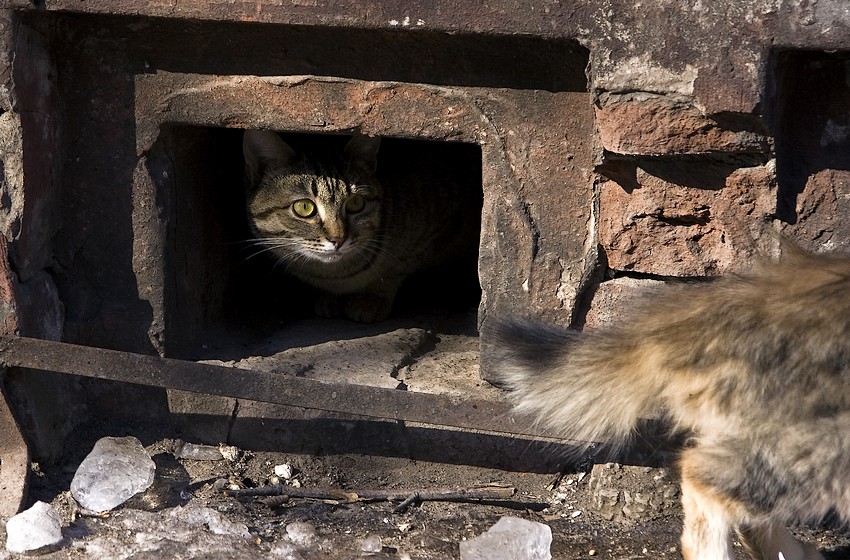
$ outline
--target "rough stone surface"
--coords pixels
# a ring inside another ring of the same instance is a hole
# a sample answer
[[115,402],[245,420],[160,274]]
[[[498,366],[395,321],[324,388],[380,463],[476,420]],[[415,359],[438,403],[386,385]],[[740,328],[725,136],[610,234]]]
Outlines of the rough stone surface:
[[628,315],[632,303],[637,299],[664,285],[664,281],[623,277],[602,282],[595,291],[593,299],[584,321],[584,329],[590,329],[615,325]]
[[[289,321],[272,313],[234,320],[226,313],[241,304],[227,274],[240,264],[224,248],[234,241],[241,190],[240,128],[259,127],[314,134],[360,132],[424,141],[469,143],[480,152],[484,200],[479,269],[483,291],[479,321],[504,313],[532,314],[563,325],[575,319],[576,309],[613,270],[649,277],[718,275],[745,266],[758,254],[777,250],[761,230],[765,221],[812,250],[850,248],[848,213],[850,20],[844,0],[640,2],[435,1],[161,2],[89,0],[9,0],[0,15],[0,208],[0,319],[5,330],[118,349],[199,360],[213,335],[250,324],[252,343],[233,342],[222,361],[311,369],[280,346],[258,354],[257,339],[274,338],[261,322]],[[87,397],[110,422],[131,411],[175,420],[207,442],[240,440],[261,449],[295,448],[330,454],[348,451],[492,465],[509,460],[542,469],[540,450],[468,433],[454,440],[412,426],[179,393],[144,394],[88,387]],[[486,333],[478,361],[473,347],[439,351],[409,357],[387,345],[377,345],[389,358],[370,361],[382,371],[361,381],[415,389],[495,395],[469,379],[452,379],[452,367],[488,376]],[[642,491],[654,481],[637,476],[634,488],[601,472],[594,480],[600,511],[625,520],[657,509],[657,495]],[[355,382],[367,360],[354,361],[345,349],[367,350],[367,342],[348,340],[329,323],[327,340],[293,345],[327,350],[329,379],[342,367]],[[18,403],[43,399],[42,409],[22,407],[23,415],[47,425],[78,415],[67,399],[44,398],[8,373],[4,380]],[[620,279],[599,285],[586,321],[592,327],[640,288]],[[154,536],[150,548],[123,545],[134,553],[170,556],[187,542]],[[554,513],[567,528],[580,525],[582,509]],[[253,545],[219,542],[214,554],[238,554]],[[62,452],[61,432],[37,447]],[[36,387],[61,387],[52,377],[31,377]],[[296,557],[289,543],[278,542],[279,553]],[[672,552],[649,546],[652,558]],[[438,557],[451,557],[456,539]]]
[[61,522],[59,513],[49,504],[38,500],[33,506],[9,519],[6,523],[6,550],[15,553],[31,552],[48,547],[56,545],[62,541]]
[[791,237],[802,246],[810,250],[847,250],[850,233],[850,226],[844,218],[850,211],[850,170],[827,169],[817,172],[808,179],[802,193],[797,197],[796,204],[797,223],[784,228],[784,232]]
[[460,554],[461,560],[551,560],[550,546],[552,541],[552,533],[550,527],[545,524],[514,517],[508,516],[502,518],[483,534],[460,543]]
[[18,327],[17,302],[15,296],[15,290],[17,286],[17,278],[12,272],[8,256],[8,244],[4,235],[0,234],[0,328],[4,335],[13,334],[17,331]]
[[721,163],[684,161],[628,163],[614,173],[616,180],[604,181],[601,186],[600,239],[611,269],[666,276],[694,276],[715,275],[745,267],[770,239],[763,240],[765,223],[773,215],[776,196],[773,165],[741,168]]
[[155,465],[137,438],[131,436],[122,438],[108,437],[100,439],[78,468],[71,483],[71,493],[83,508],[96,512],[108,511],[120,505],[134,495],[147,489],[153,483],[155,472]]
[[[424,329],[397,329],[390,332],[346,340],[333,340],[312,345],[303,345],[275,351],[272,345],[257,349],[256,353],[244,359],[231,361],[207,360],[212,363],[278,373],[282,375],[297,375],[330,382],[361,384],[395,389],[400,385],[396,377],[399,367],[413,359],[431,339]],[[313,321],[313,327],[320,327],[316,332],[322,332],[327,326]],[[289,340],[284,343],[289,347],[293,342]]]
[[[6,189],[6,208],[9,213],[3,221],[12,244],[11,257],[20,280],[26,282],[51,263],[51,239],[59,228],[59,217],[56,212],[57,180],[61,151],[56,148],[60,143],[60,116],[55,63],[47,36],[27,26],[19,26],[16,30],[15,54],[12,69],[17,115],[21,132],[20,152],[16,153],[12,142],[4,141],[3,158],[9,159],[14,168],[20,164],[21,174]],[[38,309],[26,312],[36,314]]]
[[[602,94],[595,108],[596,119],[600,140],[604,149],[620,154],[653,156],[658,155],[728,153],[767,153],[771,149],[769,137],[762,133],[726,128],[700,111],[687,101],[648,93],[619,94]],[[740,118],[743,124],[751,124]]]
[[[827,74],[839,76],[826,84],[841,99],[842,51],[848,48],[846,12],[837,0],[778,4],[772,1],[636,5],[632,0],[554,4],[496,2],[474,6],[443,0],[412,8],[399,0],[285,4],[269,1],[221,5],[188,2],[175,7],[147,3],[61,0],[34,9],[29,1],[8,2],[5,44],[19,56],[1,53],[10,96],[6,132],[24,131],[6,143],[7,174],[20,182],[15,164],[25,170],[26,189],[10,185],[6,226],[21,281],[37,277],[48,262],[65,311],[63,334],[68,341],[183,357],[195,351],[211,323],[224,320],[220,302],[229,297],[225,278],[227,232],[215,231],[216,217],[204,218],[217,199],[206,193],[240,184],[238,150],[227,131],[251,126],[311,133],[351,132],[476,144],[482,149],[484,204],[480,258],[482,326],[492,314],[533,314],[564,325],[574,319],[576,303],[599,275],[594,251],[601,240],[615,269],[666,275],[717,274],[730,268],[730,255],[751,259],[755,224],[774,211],[759,198],[757,213],[733,210],[742,199],[731,188],[713,196],[683,192],[626,202],[601,185],[602,200],[593,199],[594,159],[602,151],[633,156],[725,154],[752,158],[730,165],[748,169],[782,151],[771,136],[774,112],[786,145],[793,145],[796,122],[784,106],[796,107],[795,69],[817,74],[817,57],[801,64],[782,62],[797,50],[838,51]],[[779,197],[801,205],[803,224],[791,234],[821,240],[833,234],[806,209],[820,207],[815,181],[807,193]],[[822,129],[838,134],[846,125],[839,103],[818,114]],[[637,214],[612,221],[612,205],[633,206]],[[682,226],[681,221],[703,220],[706,205],[714,223]],[[186,223],[198,229],[180,241],[173,238]],[[206,170],[209,159],[228,169]],[[261,62],[253,45],[266,46]],[[719,223],[721,213],[739,225]],[[661,248],[649,255],[640,244]],[[180,242],[194,250],[178,254]],[[108,151],[90,148],[106,142]],[[487,377],[486,355],[480,370]]]
[[671,478],[667,469],[659,468],[625,466],[616,463],[595,464],[588,481],[588,491],[590,495],[590,503],[594,513],[609,521],[615,521],[627,524],[653,519],[679,507],[679,484]]

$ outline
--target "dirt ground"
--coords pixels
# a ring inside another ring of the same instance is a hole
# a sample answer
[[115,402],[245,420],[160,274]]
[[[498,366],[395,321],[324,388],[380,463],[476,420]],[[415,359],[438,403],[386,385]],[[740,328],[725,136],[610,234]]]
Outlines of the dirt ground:
[[[680,558],[681,506],[674,471],[664,467],[670,456],[626,465],[588,462],[560,473],[544,458],[558,453],[557,444],[518,441],[508,442],[444,430],[429,431],[423,445],[421,433],[408,426],[385,447],[360,439],[342,449],[317,442],[311,451],[235,448],[211,461],[175,457],[181,438],[194,442],[185,432],[157,423],[102,419],[80,427],[67,442],[61,462],[35,465],[28,499],[52,503],[62,515],[64,542],[40,557],[47,559],[219,559],[348,560],[352,559],[447,560],[460,558],[459,543],[481,534],[503,516],[516,516],[547,524],[554,534],[551,549],[553,559],[649,559]],[[478,377],[475,329],[442,326],[435,336],[433,325],[388,325],[381,333],[350,333],[331,344],[317,343],[317,358],[307,368],[318,376],[333,376],[330,365],[344,363],[362,373],[355,354],[370,355],[368,381],[387,387],[399,382],[408,390],[470,394],[498,399],[499,391]],[[73,474],[98,437],[133,435],[140,439],[158,467],[153,487],[104,516],[81,512],[68,491]],[[362,502],[343,499],[234,497],[225,492],[229,488],[256,488],[272,484],[362,494],[372,490],[399,490],[404,496],[418,490],[465,489],[486,485],[515,489],[509,497],[486,503],[423,501],[398,511],[399,501]],[[850,535],[845,528],[826,525],[799,531],[805,539],[815,542],[828,560],[850,559]],[[247,350],[252,366],[272,370],[275,362],[292,363],[292,353],[273,341],[263,351]],[[300,441],[327,438],[325,433],[310,431],[310,423],[301,423]],[[217,358],[213,347],[207,359],[235,365],[239,360]],[[308,324],[298,331],[306,337],[311,331]],[[16,557],[0,551],[0,559]],[[377,357],[379,348],[391,349]],[[406,451],[393,452],[400,444]]]
[[[598,464],[592,473],[565,473],[559,478],[547,475],[361,455],[315,456],[240,451],[235,458],[212,461],[177,459],[171,454],[176,441],[164,438],[146,447],[158,466],[154,486],[106,516],[81,514],[68,490],[72,473],[71,465],[36,473],[31,498],[49,501],[61,512],[65,541],[59,549],[41,556],[46,559],[205,558],[209,559],[260,558],[345,560],[367,558],[442,560],[459,558],[459,542],[479,535],[506,514],[549,524],[553,532],[552,555],[553,559],[639,559],[680,558],[678,540],[682,520],[676,485],[666,469]],[[372,489],[424,490],[438,488],[464,488],[493,483],[517,489],[509,500],[493,504],[425,502],[397,512],[398,502],[351,503],[337,500],[295,499],[271,505],[258,498],[233,498],[218,488],[225,482],[240,487],[263,486],[273,480],[275,465],[290,464],[294,474],[287,484],[357,492]],[[850,538],[843,529],[802,530],[803,537],[815,541],[828,559],[850,558]],[[624,494],[665,496],[634,515],[623,515]],[[380,552],[375,552],[374,537],[380,538]]]

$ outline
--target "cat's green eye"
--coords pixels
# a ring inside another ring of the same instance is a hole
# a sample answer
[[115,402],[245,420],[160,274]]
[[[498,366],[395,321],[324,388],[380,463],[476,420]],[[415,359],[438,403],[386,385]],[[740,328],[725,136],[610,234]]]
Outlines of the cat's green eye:
[[301,199],[296,201],[292,204],[292,208],[295,214],[300,217],[304,218],[308,218],[313,216],[316,212],[316,208],[315,204],[312,200],[308,199]]
[[365,198],[361,195],[355,194],[346,201],[345,207],[347,212],[352,213],[357,213],[363,210],[365,206],[366,202]]

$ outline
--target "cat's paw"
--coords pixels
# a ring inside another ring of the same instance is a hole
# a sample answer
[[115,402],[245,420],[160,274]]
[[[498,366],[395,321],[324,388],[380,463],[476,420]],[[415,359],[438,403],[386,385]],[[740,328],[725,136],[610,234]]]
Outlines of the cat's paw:
[[357,322],[368,323],[378,322],[387,318],[392,310],[393,299],[388,297],[376,294],[354,294],[346,297],[343,307],[343,313],[347,318]]
[[323,293],[318,295],[317,295],[314,308],[316,316],[330,318],[335,318],[342,315],[341,297],[333,294]]

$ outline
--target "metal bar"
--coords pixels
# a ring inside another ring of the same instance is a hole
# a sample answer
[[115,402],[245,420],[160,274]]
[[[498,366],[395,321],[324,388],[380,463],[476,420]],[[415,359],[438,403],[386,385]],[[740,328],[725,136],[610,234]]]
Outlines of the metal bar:
[[270,373],[223,366],[185,361],[16,336],[0,336],[0,364],[9,367],[19,367],[59,372],[76,375],[285,405],[387,419],[515,435],[553,438],[557,437],[530,419],[513,414],[510,404],[351,384],[331,383],[278,373]]

